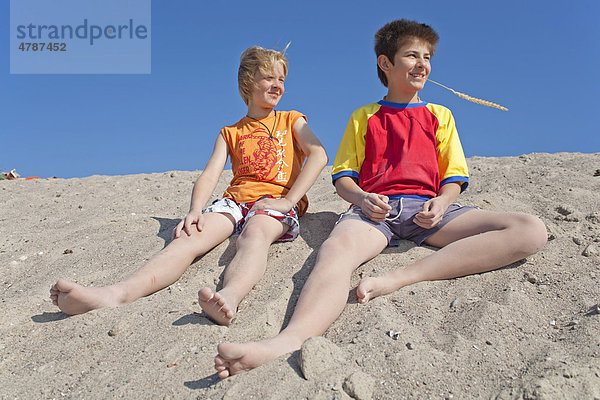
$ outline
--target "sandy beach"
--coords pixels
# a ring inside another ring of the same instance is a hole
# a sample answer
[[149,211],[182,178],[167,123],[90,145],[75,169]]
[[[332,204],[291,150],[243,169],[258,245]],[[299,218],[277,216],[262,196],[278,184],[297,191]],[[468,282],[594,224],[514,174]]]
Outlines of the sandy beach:
[[[59,277],[99,287],[123,279],[168,243],[173,226],[187,213],[192,186],[200,171],[180,171],[122,176],[93,176],[84,178],[0,181],[0,268],[1,274],[0,399],[123,398],[280,399],[600,399],[600,154],[559,153],[493,158],[475,157],[468,159],[471,185],[459,198],[460,203],[490,210],[527,212],[539,216],[547,226],[549,242],[538,254],[493,272],[446,281],[419,283],[360,306],[352,292],[345,311],[321,339],[311,339],[304,349],[249,372],[221,381],[212,369],[217,344],[226,341],[247,341],[273,336],[286,324],[323,241],[347,204],[335,194],[328,166],[309,192],[310,208],[301,221],[301,232],[296,242],[271,245],[266,275],[241,304],[235,322],[229,327],[217,326],[205,317],[197,303],[197,290],[204,286],[217,287],[224,269],[233,256],[236,238],[230,238],[194,263],[176,284],[129,305],[70,317],[60,312],[49,299],[49,288]],[[403,242],[360,267],[353,276],[354,288],[362,276],[375,276],[406,265],[436,250]],[[231,178],[231,171],[224,172],[213,197],[220,197]]]

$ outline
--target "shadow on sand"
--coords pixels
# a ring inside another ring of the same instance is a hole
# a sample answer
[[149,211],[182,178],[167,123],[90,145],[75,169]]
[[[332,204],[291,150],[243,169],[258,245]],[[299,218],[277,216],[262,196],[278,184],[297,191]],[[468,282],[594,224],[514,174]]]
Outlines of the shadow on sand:
[[163,247],[166,247],[170,242],[172,238],[172,234],[173,230],[177,225],[181,219],[176,219],[157,217],[150,217],[155,220],[159,223],[159,230],[157,236],[164,240],[164,244]]
[[184,386],[192,390],[205,389],[213,386],[220,382],[220,378],[218,377],[217,373],[198,380],[184,382]]
[[181,317],[172,323],[173,326],[196,325],[215,325],[215,323],[210,320],[207,316],[202,313],[194,312]]
[[45,323],[58,321],[63,320],[70,317],[71,316],[62,312],[44,312],[41,314],[35,315],[31,317],[32,321],[38,323]]

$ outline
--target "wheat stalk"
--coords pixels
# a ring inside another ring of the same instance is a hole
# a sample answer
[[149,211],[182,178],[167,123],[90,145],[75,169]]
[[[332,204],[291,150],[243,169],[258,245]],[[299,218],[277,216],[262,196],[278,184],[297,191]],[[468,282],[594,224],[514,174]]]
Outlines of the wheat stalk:
[[506,111],[508,111],[507,108],[495,103],[489,101],[476,98],[460,92],[458,92],[446,86],[432,80],[428,78],[428,82],[429,81],[446,89],[452,92],[458,96],[464,99],[478,104],[495,108]]

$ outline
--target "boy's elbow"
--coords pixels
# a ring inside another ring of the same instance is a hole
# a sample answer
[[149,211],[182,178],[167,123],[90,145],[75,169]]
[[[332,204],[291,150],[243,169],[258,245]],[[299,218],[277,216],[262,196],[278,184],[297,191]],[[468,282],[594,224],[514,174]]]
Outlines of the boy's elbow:
[[324,168],[327,164],[329,160],[328,159],[327,153],[323,147],[320,147],[319,150],[319,160],[321,163],[322,168]]
[[216,185],[217,184],[221,174],[214,171],[207,170],[205,169],[201,174],[196,181],[195,185],[198,186],[207,185]]
[[311,161],[312,162],[318,163],[322,170],[327,164],[328,162],[328,157],[325,150],[322,146],[316,146],[311,149],[307,156]]

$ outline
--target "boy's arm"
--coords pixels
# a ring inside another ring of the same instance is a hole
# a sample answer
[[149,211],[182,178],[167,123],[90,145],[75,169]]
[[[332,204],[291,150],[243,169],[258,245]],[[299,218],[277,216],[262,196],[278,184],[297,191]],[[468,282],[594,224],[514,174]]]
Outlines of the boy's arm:
[[185,218],[180,221],[173,233],[174,238],[178,238],[182,230],[189,236],[192,234],[192,225],[196,225],[197,231],[202,231],[203,225],[203,221],[202,210],[213,193],[226,163],[228,154],[227,145],[222,135],[220,133],[215,142],[213,152],[203,171],[195,183],[193,188],[191,200],[190,209]]
[[351,176],[342,176],[335,181],[335,185],[338,195],[347,201],[360,207],[363,213],[370,219],[374,221],[384,221],[392,207],[388,204],[389,200],[387,196],[374,193],[369,193],[362,190]]
[[435,227],[440,223],[447,209],[457,198],[461,191],[461,187],[460,183],[454,182],[450,182],[441,187],[439,195],[427,201],[423,205],[423,210],[415,216],[413,222],[422,227],[428,229]]
[[252,210],[271,209],[284,213],[288,212],[295,206],[311,187],[326,164],[328,160],[326,153],[322,145],[314,133],[312,132],[304,118],[298,118],[293,127],[295,138],[304,152],[308,156],[301,171],[285,197],[278,199],[265,198],[256,202]]

